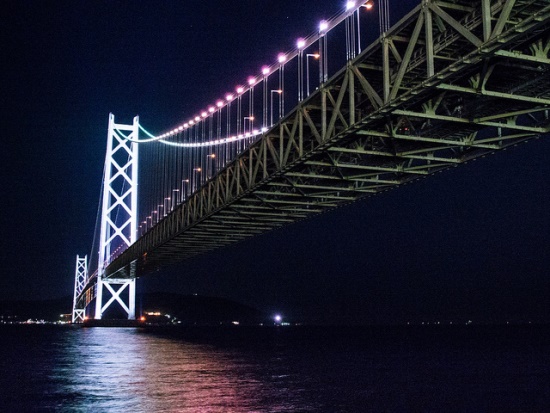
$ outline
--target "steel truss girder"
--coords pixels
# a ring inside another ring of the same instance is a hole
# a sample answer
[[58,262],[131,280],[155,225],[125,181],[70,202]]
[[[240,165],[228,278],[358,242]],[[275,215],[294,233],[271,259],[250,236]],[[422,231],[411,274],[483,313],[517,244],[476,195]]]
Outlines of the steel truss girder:
[[260,219],[258,215],[236,213],[234,205],[250,205],[258,202],[273,209],[274,219],[282,219],[280,225],[302,219],[304,209],[324,210],[368,196],[518,143],[545,135],[549,132],[550,74],[549,56],[550,6],[547,0],[457,0],[451,1],[425,0],[399,22],[331,78],[236,159],[136,242],[106,269],[106,276],[131,277],[148,273],[164,262],[180,260],[251,236],[244,225],[230,237],[219,231],[199,231],[206,225],[224,225],[224,215],[231,215],[230,229],[245,217],[254,223]]

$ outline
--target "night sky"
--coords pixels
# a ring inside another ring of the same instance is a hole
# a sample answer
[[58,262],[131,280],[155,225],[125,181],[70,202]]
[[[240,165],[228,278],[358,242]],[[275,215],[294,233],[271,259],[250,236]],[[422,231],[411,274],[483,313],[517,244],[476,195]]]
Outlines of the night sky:
[[[121,1],[30,1],[8,0],[0,8],[1,84],[1,194],[0,299],[46,299],[73,295],[75,255],[90,253],[99,197],[106,144],[108,113],[114,113],[118,122],[129,123],[136,114],[146,129],[158,133],[180,124],[276,59],[278,53],[292,48],[297,38],[312,33],[321,19],[331,17],[342,9],[344,0]],[[140,292],[160,290],[225,297],[268,311],[281,312],[287,319],[318,323],[390,323],[448,321],[501,322],[550,321],[550,194],[549,136],[536,140],[360,202],[189,261],[138,281]],[[417,2],[390,0],[392,23]],[[378,18],[373,13],[371,42],[378,30]]]

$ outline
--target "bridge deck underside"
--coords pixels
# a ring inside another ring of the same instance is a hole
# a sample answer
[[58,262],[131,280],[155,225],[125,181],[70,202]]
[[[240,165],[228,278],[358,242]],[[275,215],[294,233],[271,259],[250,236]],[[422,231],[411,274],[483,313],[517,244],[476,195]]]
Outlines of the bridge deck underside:
[[550,79],[549,39],[550,11],[549,1],[488,1],[459,0],[445,2],[431,1],[428,8],[419,6],[406,16],[379,41],[373,44],[303,102],[182,205],[136,242],[107,268],[107,276],[119,278],[140,276],[152,272],[162,265],[195,256],[315,215],[347,203],[385,191],[475,158],[545,134],[549,131]]

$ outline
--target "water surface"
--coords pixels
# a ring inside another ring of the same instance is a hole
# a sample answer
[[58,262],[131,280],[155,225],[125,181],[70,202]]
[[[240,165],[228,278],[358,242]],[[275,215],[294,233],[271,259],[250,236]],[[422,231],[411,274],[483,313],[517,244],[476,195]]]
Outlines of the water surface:
[[0,326],[0,412],[372,412],[545,412],[550,403],[550,336],[548,327],[472,327],[314,328],[309,327],[257,328],[126,329],[122,328],[74,328],[47,326]]

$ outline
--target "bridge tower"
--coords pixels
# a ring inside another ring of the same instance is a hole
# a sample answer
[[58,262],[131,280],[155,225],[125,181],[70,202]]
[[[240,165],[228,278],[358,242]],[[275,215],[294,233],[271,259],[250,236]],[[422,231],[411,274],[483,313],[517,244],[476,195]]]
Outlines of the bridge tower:
[[[128,279],[112,277],[105,278],[105,269],[115,257],[136,241],[137,235],[137,221],[138,217],[137,204],[138,169],[138,144],[132,141],[138,139],[139,123],[139,117],[134,117],[132,125],[115,124],[114,114],[109,114],[109,122],[102,197],[101,222],[96,290],[95,319],[101,319],[104,313],[111,304],[117,302],[127,314],[129,319],[135,319],[135,279]],[[106,303],[102,303],[106,297],[104,289],[110,296]]]
[[80,323],[84,322],[85,316],[85,308],[81,308],[78,304],[78,299],[80,295],[85,288],[88,276],[87,261],[87,255],[83,258],[77,255],[76,259],[75,278],[75,284],[73,304],[72,323]]

